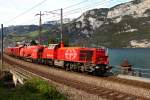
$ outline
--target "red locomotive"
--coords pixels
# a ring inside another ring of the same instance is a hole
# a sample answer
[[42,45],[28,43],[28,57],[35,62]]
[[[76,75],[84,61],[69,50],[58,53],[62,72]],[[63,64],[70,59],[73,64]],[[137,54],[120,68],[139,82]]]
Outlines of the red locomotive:
[[106,53],[106,50],[101,48],[92,48],[74,47],[64,47],[64,44],[62,43],[59,44],[48,44],[50,45],[46,47],[42,45],[26,46],[26,45],[18,47],[6,48],[5,51],[7,54],[29,60],[33,62],[37,62],[59,67],[63,68],[67,70],[75,71],[88,72],[95,74],[100,74],[102,75],[109,71],[112,68],[108,66],[109,60],[108,62],[108,57]]

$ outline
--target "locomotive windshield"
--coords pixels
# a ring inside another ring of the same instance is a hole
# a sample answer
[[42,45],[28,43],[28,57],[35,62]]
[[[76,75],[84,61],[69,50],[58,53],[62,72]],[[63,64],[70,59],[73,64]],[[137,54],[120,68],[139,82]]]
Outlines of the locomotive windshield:
[[91,50],[80,50],[80,60],[83,61],[92,61],[93,51]]
[[54,49],[60,46],[58,45],[60,44],[49,44],[48,48],[50,49]]

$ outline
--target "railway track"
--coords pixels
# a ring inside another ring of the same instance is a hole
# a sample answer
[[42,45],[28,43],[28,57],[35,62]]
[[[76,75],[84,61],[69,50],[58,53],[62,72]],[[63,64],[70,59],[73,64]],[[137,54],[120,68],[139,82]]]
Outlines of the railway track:
[[[115,90],[102,87],[86,83],[79,81],[66,78],[59,76],[54,75],[49,73],[42,72],[38,70],[34,69],[30,67],[26,67],[26,65],[23,65],[16,62],[10,60],[6,58],[4,58],[4,61],[8,61],[6,62],[14,66],[16,66],[16,65],[30,72],[38,75],[45,78],[46,79],[51,80],[58,83],[63,84],[67,86],[72,87],[76,89],[84,91],[90,94],[93,94],[101,97],[105,99],[114,100],[149,100],[146,98],[142,97],[129,94],[121,92]],[[112,81],[116,80],[115,78],[110,81]],[[119,79],[118,80],[119,82]]]
[[132,80],[124,79],[116,77],[108,77],[106,78],[102,78],[105,80],[113,81],[122,83],[123,84],[131,85],[136,87],[140,87],[146,89],[148,89],[149,91],[150,87],[150,83],[148,83],[140,81]]
[[[99,79],[101,79],[114,82],[119,83],[125,84],[128,85],[142,88],[146,89],[150,89],[150,83],[143,82],[134,80],[130,80],[121,78],[114,76],[105,77],[101,77],[93,76],[85,74],[82,73],[82,74],[83,75],[96,78]],[[70,72],[72,73],[81,74],[81,73],[75,72]],[[65,71],[65,70],[57,68],[54,69],[61,70]],[[67,72],[68,72],[68,71],[67,70]]]

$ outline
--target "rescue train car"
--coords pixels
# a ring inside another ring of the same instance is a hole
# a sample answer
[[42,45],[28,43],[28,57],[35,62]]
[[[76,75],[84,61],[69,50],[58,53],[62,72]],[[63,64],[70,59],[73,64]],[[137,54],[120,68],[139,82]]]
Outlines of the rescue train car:
[[25,47],[21,48],[20,53],[20,57],[22,57],[30,59],[36,60],[42,57],[42,53],[44,46],[40,45],[36,45],[34,46],[23,46]]
[[18,47],[7,48],[6,47],[5,52],[10,55],[19,57],[23,59],[27,60],[27,59],[33,62],[43,63],[46,64],[57,67],[66,69],[67,70],[76,71],[94,73],[92,74],[102,75],[109,71],[111,68],[109,65],[108,56],[105,49],[101,48],[93,48],[75,47],[64,47],[64,44],[62,43],[58,44],[48,44],[50,45],[46,47],[42,45],[29,46],[25,46],[21,47],[18,49]]
[[5,49],[5,53],[12,56],[19,57],[20,57],[20,49],[23,47],[9,47]]

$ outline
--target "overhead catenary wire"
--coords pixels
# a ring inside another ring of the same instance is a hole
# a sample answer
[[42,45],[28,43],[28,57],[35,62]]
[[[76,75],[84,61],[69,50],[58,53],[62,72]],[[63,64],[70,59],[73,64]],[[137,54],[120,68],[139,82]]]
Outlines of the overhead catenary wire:
[[86,10],[88,8],[89,9],[94,8],[89,6],[93,6],[96,7],[104,4],[109,1],[115,1],[113,0],[106,0],[101,2],[96,2],[93,4],[87,5],[83,7],[77,8],[63,13],[69,13],[75,11],[80,11],[82,8],[82,10]]
[[68,6],[62,9],[66,9],[71,8],[75,6],[77,6],[84,3],[89,1],[90,0],[86,0],[82,1],[78,3]]
[[[19,17],[22,16],[25,14],[31,11],[29,11],[39,6],[40,5],[43,4],[44,2],[48,0],[44,0],[41,2],[32,7],[31,8],[26,10],[27,10],[22,13],[5,22],[5,23],[8,23],[13,21]],[[63,9],[69,9],[69,8],[72,8],[76,6],[83,4],[90,1],[90,0],[83,0],[83,1],[71,5],[63,8]],[[79,10],[80,12],[83,12],[84,9],[82,9],[82,7],[81,8],[78,8],[78,11],[77,8],[72,10],[77,10],[77,11],[74,11],[76,14]],[[107,1],[107,0],[100,1],[104,3],[109,1],[111,2],[115,0],[109,0]],[[53,11],[54,13],[55,11],[59,11],[60,9],[56,9],[51,11],[51,12]],[[89,8],[89,9],[94,7],[89,7],[89,6],[87,6],[87,10]],[[96,6],[99,6],[99,4],[96,5],[91,5],[96,7]],[[96,2],[96,3],[99,3],[99,2]],[[69,13],[69,11],[66,12]],[[72,15],[73,13],[69,15]],[[65,14],[65,11],[64,14]],[[69,14],[67,15],[68,16]],[[105,2],[104,1],[105,1]],[[86,10],[86,9],[85,9]],[[71,12],[71,11],[70,11]]]
[[[56,18],[61,18],[59,17],[60,14],[59,13],[52,12],[50,11],[50,12],[47,12],[53,15],[57,15],[57,16],[52,16],[52,17],[44,18],[43,20],[45,20],[46,23],[46,20],[50,19],[50,18],[55,18],[55,20],[51,20],[51,21],[57,21],[57,22],[61,20],[59,19],[56,20]],[[74,10],[70,11],[70,13],[67,12],[67,13],[64,13],[64,18],[70,15],[73,15],[73,14],[80,13],[81,11],[79,12],[80,11],[72,12]],[[96,5],[94,6],[103,5],[106,2],[110,1],[110,0],[106,0],[105,2],[104,1],[100,3],[99,2],[96,2]],[[89,9],[89,6],[85,6],[86,7],[78,8],[79,10],[86,10],[86,9]],[[84,8],[84,9],[81,9]],[[95,3],[94,4],[95,4]],[[98,4],[97,3],[98,3]],[[72,13],[71,12],[72,12]],[[48,15],[48,14],[47,14]],[[47,21],[48,22],[48,21]]]
[[[48,0],[44,0],[42,1],[30,8],[26,10],[18,15],[17,15],[9,20],[3,23],[8,23],[13,21],[19,17],[24,15],[25,14],[29,12],[35,8],[39,6]],[[65,9],[78,5],[88,1],[89,0],[84,0],[84,1],[77,3],[76,4],[65,7]],[[56,10],[52,10],[51,12],[54,11],[61,10],[59,9],[54,9]]]
[[[64,13],[65,18],[66,16],[71,15],[78,13],[80,13],[84,10],[87,10],[92,8],[94,7],[89,8],[89,6],[86,6],[78,8],[65,12]],[[111,0],[106,0],[100,3],[98,2],[94,3],[97,4],[95,6],[103,5],[105,3]],[[58,13],[49,12],[50,14],[54,14],[59,15]],[[48,17],[51,18],[55,18],[53,17]]]
[[19,17],[24,15],[25,14],[29,12],[35,8],[39,6],[48,0],[44,0],[39,3],[28,9],[14,17],[9,20],[3,23],[7,23],[13,21]]
[[[83,12],[83,10],[87,10],[87,9],[90,9],[93,8],[93,6],[98,6],[101,5],[109,1],[112,1],[112,0],[105,0],[106,1],[96,2],[94,4],[91,4],[87,6],[87,5],[83,7],[83,6],[79,8],[77,8],[70,10],[66,12],[64,11],[64,16],[69,16],[69,15],[77,14],[77,13],[82,13]],[[63,9],[68,9],[77,6],[78,4],[82,4],[88,2],[89,0],[84,0],[84,1],[74,4],[70,6],[65,7]],[[54,15],[55,14],[55,16],[54,17],[49,17],[49,18],[58,18],[58,17],[55,17],[56,15],[59,15],[59,13],[56,12],[56,11],[59,11],[60,9],[51,10],[51,11],[49,11],[50,13]],[[21,16],[16,16],[15,19],[13,19],[14,21],[17,18]],[[42,3],[45,2],[46,0],[44,0]],[[90,7],[91,5],[92,7]],[[33,6],[32,8],[34,8]],[[12,21],[12,19],[10,21]],[[39,3],[40,4],[40,3]],[[22,15],[21,15],[22,16]],[[48,18],[47,18],[48,19]],[[29,22],[30,22],[30,21]]]
[[[85,6],[83,7],[82,7],[72,10],[65,12],[64,13],[64,17],[75,14],[80,13],[81,13],[81,10],[85,10],[90,9],[89,6]],[[99,2],[101,3],[97,2],[93,4],[91,4],[97,6],[102,5],[107,2],[111,0],[105,0],[107,1]],[[58,13],[49,12],[50,14],[54,14],[59,15]],[[46,18],[46,19],[55,18],[60,18],[58,17],[48,17],[50,18]],[[92,7],[91,6],[91,8],[92,8]],[[44,19],[44,20],[45,20],[45,19]]]
[[[85,10],[90,7],[88,6],[90,5],[87,6],[86,4],[86,6],[78,8],[71,10],[70,10],[66,12],[64,12],[64,15],[68,13],[74,12],[75,11],[76,12],[82,10],[80,9]],[[102,2],[96,2],[93,4],[91,5],[95,6],[94,5],[96,6],[101,5],[109,1],[113,1],[111,0],[106,0]],[[51,11],[44,11],[51,14],[54,14],[59,15],[61,14]],[[89,8],[94,8],[92,7],[91,7]],[[96,4],[97,5],[95,5],[95,4]],[[47,15],[48,15],[48,14],[47,13]]]
[[[88,0],[84,0],[84,1],[71,5],[63,8],[63,10],[66,9],[71,8],[75,6],[79,5],[83,3],[88,2]],[[57,13],[53,11],[45,11],[45,13],[48,13],[60,15],[60,13]]]
[[[83,3],[88,2],[88,0],[83,0],[85,1],[82,1],[78,3],[71,5],[68,6],[63,8],[63,10],[66,9],[71,8],[75,6],[77,6]],[[60,15],[60,13],[57,13],[53,11],[57,11],[61,9],[56,9],[58,10],[46,11],[44,12],[54,14]]]

